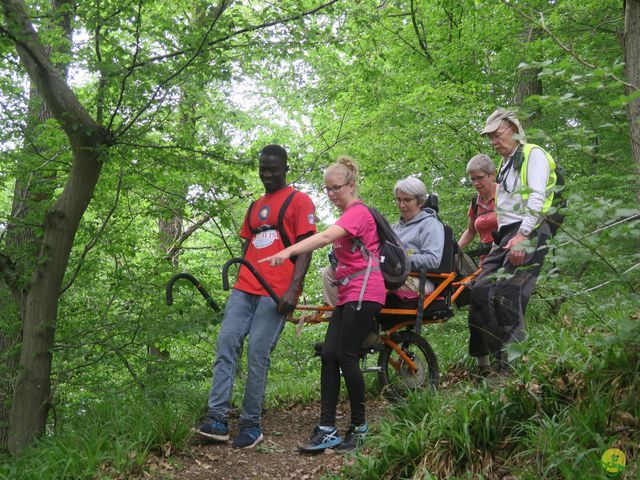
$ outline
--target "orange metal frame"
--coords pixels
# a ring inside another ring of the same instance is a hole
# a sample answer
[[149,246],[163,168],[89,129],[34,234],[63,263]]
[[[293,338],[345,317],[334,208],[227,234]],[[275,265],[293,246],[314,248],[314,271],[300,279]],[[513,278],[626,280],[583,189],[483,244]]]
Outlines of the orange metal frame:
[[[388,316],[411,317],[396,323],[380,335],[380,340],[396,352],[414,374],[418,369],[414,362],[410,359],[397,343],[392,340],[392,335],[398,331],[415,326],[418,309],[408,309],[386,308],[380,310],[379,315]],[[452,286],[451,302],[453,303],[473,279],[480,274],[482,268],[478,268],[475,272],[455,282],[456,273],[426,273],[427,277],[441,280],[435,289],[423,300],[423,312],[427,311],[428,306],[438,298],[447,287]],[[322,312],[333,311],[333,307],[327,306],[297,305],[296,309],[302,311],[317,311],[316,316],[310,319],[304,319],[304,323],[315,324],[329,321],[329,319],[322,316]],[[447,319],[425,319],[423,323],[427,324],[444,323]],[[301,318],[289,318],[291,322],[297,323]],[[399,364],[393,363],[394,368],[399,371]],[[419,276],[418,272],[412,272],[412,276]]]

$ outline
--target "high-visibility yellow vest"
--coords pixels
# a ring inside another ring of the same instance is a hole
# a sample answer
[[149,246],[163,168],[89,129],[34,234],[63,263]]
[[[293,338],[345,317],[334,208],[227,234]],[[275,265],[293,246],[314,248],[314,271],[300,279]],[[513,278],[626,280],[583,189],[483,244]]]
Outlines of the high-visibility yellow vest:
[[[545,190],[546,190],[546,196],[541,213],[546,213],[552,205],[554,197],[554,187],[556,186],[557,178],[556,170],[557,164],[549,153],[538,145],[527,143],[522,147],[522,163],[520,167],[520,183],[522,187],[526,187],[524,191],[520,192],[525,206],[530,192],[526,191],[527,187],[528,189],[527,177],[529,157],[532,149],[537,148],[541,150],[545,155],[549,164],[549,176]],[[499,172],[502,167],[501,163],[498,167]],[[518,166],[514,164],[514,168],[518,168]]]

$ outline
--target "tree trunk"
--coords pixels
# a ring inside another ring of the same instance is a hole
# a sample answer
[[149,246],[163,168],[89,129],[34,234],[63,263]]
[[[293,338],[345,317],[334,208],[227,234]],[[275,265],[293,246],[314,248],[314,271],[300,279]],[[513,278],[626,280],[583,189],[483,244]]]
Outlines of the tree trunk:
[[173,267],[178,267],[179,262],[180,249],[173,251],[170,249],[182,234],[182,219],[179,213],[175,212],[170,218],[162,217],[158,219],[159,234],[160,240],[160,247],[163,254],[167,254],[171,255],[168,259]]
[[[6,371],[0,383],[0,448],[4,450],[8,449],[8,435],[11,407],[18,367],[22,334],[21,327],[26,298],[23,294],[28,288],[26,280],[30,278],[36,264],[35,260],[40,247],[42,232],[32,226],[41,222],[42,216],[51,203],[56,186],[51,184],[57,177],[56,169],[42,168],[42,158],[48,158],[47,144],[39,139],[47,121],[54,118],[33,82],[30,86],[27,120],[23,154],[19,160],[14,190],[10,221],[7,226],[5,248],[8,255],[18,264],[14,266],[20,273],[18,284],[11,288],[7,285],[0,286],[2,317],[0,327],[0,359]],[[54,24],[65,32],[67,42],[59,42],[55,53],[68,54],[71,50],[71,10],[67,7],[70,0],[52,0],[52,9],[57,18]],[[68,63],[57,64],[58,71],[66,78],[68,70]],[[60,58],[67,58],[64,54]]]
[[[168,260],[173,267],[177,267],[179,263],[179,258],[180,250],[171,251],[172,246],[182,234],[182,220],[179,213],[175,212],[171,217],[160,217],[158,220],[159,236],[160,250],[162,254],[169,254]],[[152,343],[148,343],[148,351],[149,355],[162,359],[169,358],[169,351],[157,347]]]
[[10,452],[16,453],[23,449],[31,440],[44,432],[50,399],[50,377],[59,293],[78,225],[87,207],[102,169],[97,146],[92,148],[87,145],[85,150],[74,151],[74,160],[69,179],[62,194],[52,211],[46,216],[43,242],[38,261],[39,265],[35,272],[26,298],[23,322],[23,338],[18,376],[11,410],[8,445]]
[[9,288],[5,285],[0,285],[0,307],[2,327],[0,331],[0,350],[2,370],[0,377],[0,449],[5,451],[8,447],[8,437],[10,413],[15,383],[16,371],[18,363],[18,346],[15,344],[20,341],[20,316],[17,304],[8,292]]
[[101,171],[100,150],[110,142],[108,138],[79,102],[56,67],[50,60],[49,54],[43,46],[28,16],[27,9],[22,0],[0,0],[5,16],[5,27],[14,42],[21,61],[54,117],[60,123],[70,142],[73,154],[72,166],[65,186],[58,200],[45,216],[42,228],[43,234],[30,284],[25,295],[23,314],[23,340],[19,363],[18,375],[11,408],[8,438],[8,448],[11,453],[18,453],[45,430],[50,394],[50,377],[59,293],[78,225],[91,199]]
[[[527,97],[534,95],[542,95],[543,88],[542,81],[539,77],[541,70],[539,67],[529,67],[531,68],[521,69],[517,72],[519,77],[514,97],[514,105],[522,106]],[[540,29],[532,27],[522,32],[521,36],[523,44],[531,43],[536,38],[541,35]],[[520,119],[524,127],[530,126],[531,120],[539,115],[539,110],[532,112],[531,116],[525,119]]]
[[[640,86],[640,0],[625,0],[625,20],[624,43],[626,77],[628,82],[636,87],[635,90],[631,88],[627,88],[627,95],[637,90]],[[636,166],[637,182],[640,182],[640,98],[636,98],[628,104],[629,126],[632,158]],[[637,200],[640,204],[640,184],[636,183],[636,194]]]

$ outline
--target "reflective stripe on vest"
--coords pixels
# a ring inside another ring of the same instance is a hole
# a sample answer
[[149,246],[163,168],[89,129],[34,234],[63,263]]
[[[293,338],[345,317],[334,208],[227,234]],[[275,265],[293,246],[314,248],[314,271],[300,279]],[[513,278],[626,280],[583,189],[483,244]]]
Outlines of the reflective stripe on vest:
[[[523,146],[523,161],[520,173],[520,181],[522,186],[528,187],[527,181],[528,161],[532,149],[537,148],[541,150],[545,155],[549,164],[549,176],[546,187],[546,198],[541,211],[543,214],[547,212],[551,206],[554,198],[554,193],[553,188],[555,187],[557,179],[556,172],[556,163],[550,154],[545,150],[537,145],[528,143]],[[522,191],[521,196],[525,205],[529,195],[529,191]]]

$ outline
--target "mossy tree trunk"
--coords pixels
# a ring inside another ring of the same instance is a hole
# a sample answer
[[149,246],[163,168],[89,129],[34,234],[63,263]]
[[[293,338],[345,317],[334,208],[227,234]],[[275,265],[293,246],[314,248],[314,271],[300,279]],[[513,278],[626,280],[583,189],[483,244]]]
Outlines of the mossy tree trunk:
[[[626,76],[629,83],[635,87],[635,89],[627,87],[627,95],[637,90],[640,86],[640,0],[625,0],[625,16],[624,45]],[[636,166],[636,171],[640,182],[640,99],[637,97],[628,104],[629,125],[632,157]],[[640,183],[637,183],[636,188],[636,198],[640,204]]]

